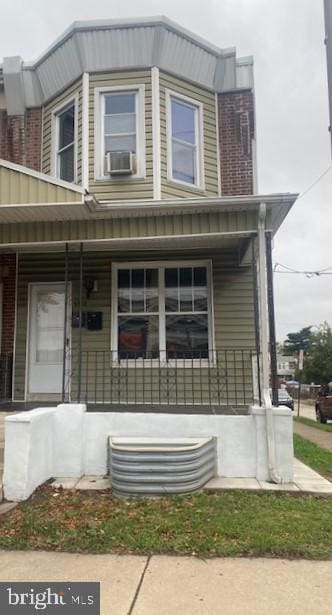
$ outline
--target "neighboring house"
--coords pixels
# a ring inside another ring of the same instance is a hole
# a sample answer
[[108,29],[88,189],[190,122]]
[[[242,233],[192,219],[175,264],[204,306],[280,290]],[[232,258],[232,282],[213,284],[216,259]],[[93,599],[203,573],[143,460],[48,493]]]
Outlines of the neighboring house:
[[[0,69],[0,270],[2,282],[2,395],[17,401],[78,400],[101,404],[142,405],[215,407],[218,412],[246,412],[268,389],[268,287],[271,283],[271,240],[294,202],[296,194],[257,195],[255,159],[255,124],[252,58],[237,59],[234,48],[221,50],[164,18],[144,18],[140,20],[76,22],[35,62],[24,62],[18,57],[5,58]],[[9,384],[12,359],[12,392]]]
[[279,379],[288,380],[295,380],[295,374],[297,367],[297,359],[291,356],[283,355],[277,355],[277,373]]

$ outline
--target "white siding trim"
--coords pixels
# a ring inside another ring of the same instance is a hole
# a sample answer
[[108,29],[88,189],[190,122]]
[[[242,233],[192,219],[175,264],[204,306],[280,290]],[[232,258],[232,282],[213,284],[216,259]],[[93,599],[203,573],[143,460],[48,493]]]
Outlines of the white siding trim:
[[159,69],[156,67],[152,67],[151,72],[152,98],[152,125],[153,147],[153,196],[154,200],[161,200],[161,145],[160,122],[160,97],[159,74]]
[[82,82],[82,186],[84,190],[89,191],[89,73],[83,73]]

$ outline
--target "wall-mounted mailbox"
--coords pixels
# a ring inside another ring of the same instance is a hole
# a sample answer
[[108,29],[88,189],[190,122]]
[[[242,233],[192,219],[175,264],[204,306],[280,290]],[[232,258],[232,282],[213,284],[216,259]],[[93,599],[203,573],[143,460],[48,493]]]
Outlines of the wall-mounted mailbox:
[[102,313],[103,312],[100,311],[96,312],[87,312],[87,316],[86,323],[87,329],[95,331],[103,329],[102,328]]

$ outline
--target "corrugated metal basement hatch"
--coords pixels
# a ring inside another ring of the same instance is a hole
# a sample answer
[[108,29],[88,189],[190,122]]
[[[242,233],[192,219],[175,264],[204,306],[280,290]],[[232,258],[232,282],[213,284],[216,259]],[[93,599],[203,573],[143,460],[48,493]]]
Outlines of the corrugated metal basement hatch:
[[216,474],[216,442],[214,437],[200,438],[129,438],[108,436],[109,471],[114,495],[123,496],[149,496],[188,493],[199,489]]

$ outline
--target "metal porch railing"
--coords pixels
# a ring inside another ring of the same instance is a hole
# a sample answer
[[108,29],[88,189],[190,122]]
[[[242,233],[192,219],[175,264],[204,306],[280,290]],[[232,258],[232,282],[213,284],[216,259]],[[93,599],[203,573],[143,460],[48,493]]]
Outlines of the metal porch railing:
[[254,349],[225,349],[216,350],[174,353],[165,351],[138,353],[132,352],[128,353],[105,350],[82,350],[81,357],[73,351],[70,383],[71,399],[85,402],[107,404],[145,404],[174,405],[241,406],[251,404],[254,398],[253,369],[255,354]]

